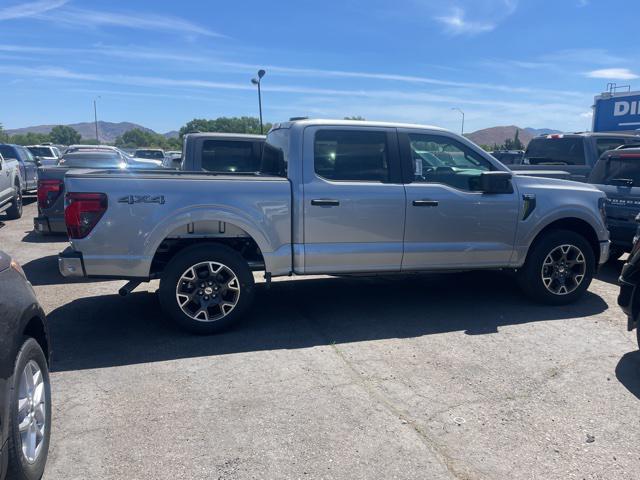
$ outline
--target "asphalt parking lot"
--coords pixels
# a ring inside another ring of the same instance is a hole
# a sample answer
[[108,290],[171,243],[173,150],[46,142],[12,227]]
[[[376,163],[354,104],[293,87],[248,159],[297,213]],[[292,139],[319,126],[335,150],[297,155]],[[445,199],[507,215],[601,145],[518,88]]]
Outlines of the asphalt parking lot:
[[274,282],[270,289],[261,284],[252,315],[230,333],[201,338],[178,331],[163,320],[154,292],[157,285],[142,286],[125,299],[116,294],[123,281],[69,282],[58,275],[56,254],[66,246],[65,238],[41,237],[31,232],[36,203],[31,198],[21,221],[6,221],[0,232],[0,247],[21,262],[48,316],[53,342],[53,434],[45,479],[229,479],[268,478],[589,479],[628,479],[640,476],[640,356],[634,333],[626,332],[626,321],[616,304],[618,265],[606,265],[580,303],[564,307],[539,306],[523,297],[507,274],[484,272],[388,278],[307,278]]

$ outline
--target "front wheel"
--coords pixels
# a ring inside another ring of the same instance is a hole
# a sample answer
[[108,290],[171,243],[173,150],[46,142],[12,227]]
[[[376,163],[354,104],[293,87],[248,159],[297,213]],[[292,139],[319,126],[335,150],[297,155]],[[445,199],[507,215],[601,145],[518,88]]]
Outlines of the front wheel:
[[10,397],[10,415],[8,449],[9,455],[8,478],[23,480],[37,480],[42,477],[47,459],[51,429],[51,395],[48,368],[44,354],[39,344],[32,338],[27,338],[17,354]]
[[194,333],[203,334],[217,333],[239,320],[252,304],[254,291],[254,282],[253,275],[246,261],[235,251],[223,245],[209,243],[186,248],[175,256],[166,267],[161,279],[159,297],[162,307],[179,326]]
[[575,232],[564,230],[558,230],[547,233],[532,245],[523,268],[518,273],[518,281],[523,291],[533,299],[546,304],[559,305],[571,303],[581,297],[591,283],[595,269],[595,258],[592,248],[585,238]]

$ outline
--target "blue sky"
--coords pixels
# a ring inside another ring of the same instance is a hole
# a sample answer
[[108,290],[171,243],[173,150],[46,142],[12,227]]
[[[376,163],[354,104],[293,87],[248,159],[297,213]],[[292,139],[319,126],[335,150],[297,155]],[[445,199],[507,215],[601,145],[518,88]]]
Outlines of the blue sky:
[[266,68],[263,91],[265,121],[281,121],[293,116],[336,118],[356,114],[371,119],[433,124],[459,130],[460,114],[453,107],[466,111],[466,131],[492,126],[514,124],[525,127],[583,130],[590,126],[590,108],[594,95],[603,90],[609,81],[640,88],[640,67],[637,35],[640,1],[565,0],[467,0],[453,1],[413,0],[235,1],[160,1],[0,0],[0,120],[6,129],[38,124],[72,123],[93,120],[92,101],[97,95],[100,120],[136,122],[162,132],[177,129],[192,118],[257,114],[257,94],[249,80],[258,68]]

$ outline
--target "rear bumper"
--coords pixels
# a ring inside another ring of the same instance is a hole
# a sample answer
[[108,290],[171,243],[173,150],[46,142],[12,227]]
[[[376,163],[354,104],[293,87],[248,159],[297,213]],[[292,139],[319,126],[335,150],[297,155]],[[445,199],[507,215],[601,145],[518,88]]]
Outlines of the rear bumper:
[[81,277],[86,276],[82,255],[80,252],[75,251],[70,247],[68,247],[58,255],[58,265],[60,273],[64,277]]
[[45,215],[41,215],[34,218],[34,229],[36,232],[44,234],[49,233],[65,233],[67,232],[65,223],[63,218],[50,217]]

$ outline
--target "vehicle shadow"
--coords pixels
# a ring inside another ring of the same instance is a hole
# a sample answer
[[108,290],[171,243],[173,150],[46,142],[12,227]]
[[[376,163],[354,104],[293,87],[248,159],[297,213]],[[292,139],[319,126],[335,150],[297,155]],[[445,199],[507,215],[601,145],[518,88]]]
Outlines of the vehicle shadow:
[[633,351],[635,352],[630,352],[624,355],[619,362],[615,370],[617,379],[634,395],[640,400],[640,351]]
[[47,234],[45,235],[39,233],[33,230],[24,233],[27,234],[22,238],[21,242],[34,243],[68,243],[69,240],[67,235],[64,233]]
[[52,285],[74,283],[89,283],[107,281],[102,279],[92,279],[84,277],[72,278],[63,277],[59,272],[57,255],[48,255],[50,256],[41,257],[21,265],[29,281],[35,286]]
[[595,278],[601,281],[615,285],[619,285],[618,279],[620,275],[622,268],[625,262],[621,260],[617,260],[608,262],[601,266],[600,270],[595,276]]
[[424,276],[372,278],[320,278],[274,282],[270,287],[259,283],[256,288],[256,301],[249,315],[231,330],[214,336],[196,336],[180,331],[164,320],[155,294],[146,292],[132,294],[124,298],[114,295],[81,298],[59,308],[48,314],[54,353],[53,372],[107,367],[203,356],[210,356],[253,351],[304,348],[315,346],[393,338],[409,338],[454,331],[463,331],[470,335],[497,333],[501,326],[552,320],[560,320],[595,315],[607,309],[607,304],[598,296],[588,292],[577,304],[560,307],[543,306],[530,302],[515,288],[510,277],[492,272],[475,272]]

